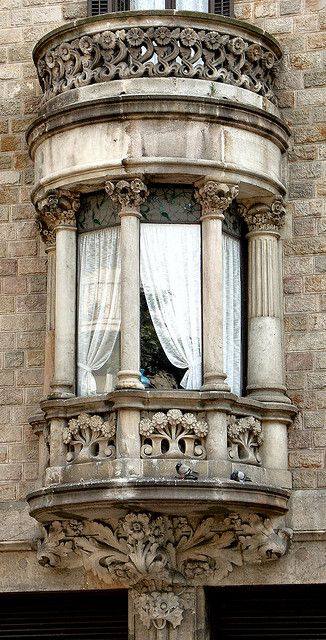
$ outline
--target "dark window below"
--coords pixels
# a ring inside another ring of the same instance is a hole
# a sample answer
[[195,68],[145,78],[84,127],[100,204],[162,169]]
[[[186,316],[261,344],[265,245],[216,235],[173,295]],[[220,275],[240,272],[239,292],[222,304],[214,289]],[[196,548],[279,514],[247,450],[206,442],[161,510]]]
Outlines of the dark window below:
[[[130,11],[130,0],[88,0],[88,15],[91,16],[101,15],[106,13],[126,11]],[[208,0],[208,12],[211,13],[227,16],[233,16],[233,0]],[[165,9],[177,9],[177,0],[165,0]]]

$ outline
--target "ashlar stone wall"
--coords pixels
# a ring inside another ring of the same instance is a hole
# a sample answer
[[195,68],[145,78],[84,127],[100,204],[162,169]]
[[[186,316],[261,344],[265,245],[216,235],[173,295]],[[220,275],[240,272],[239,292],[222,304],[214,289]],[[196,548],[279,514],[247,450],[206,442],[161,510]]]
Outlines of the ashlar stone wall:
[[326,0],[258,0],[251,2],[236,0],[235,5],[236,17],[252,22],[271,33],[278,39],[284,50],[284,62],[278,85],[279,102],[285,119],[292,129],[292,136],[288,158],[288,173],[286,178],[288,186],[288,222],[285,234],[284,250],[285,338],[287,385],[290,396],[300,412],[290,433],[289,443],[290,449],[289,462],[292,469],[295,488],[326,487],[325,452],[326,440],[326,216],[325,200],[326,117]]

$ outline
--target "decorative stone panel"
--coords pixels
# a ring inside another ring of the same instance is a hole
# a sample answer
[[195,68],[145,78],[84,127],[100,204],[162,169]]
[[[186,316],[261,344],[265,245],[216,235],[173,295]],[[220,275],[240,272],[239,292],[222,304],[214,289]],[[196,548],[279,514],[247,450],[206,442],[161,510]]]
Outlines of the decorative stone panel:
[[169,459],[192,458],[201,459],[206,458],[205,439],[208,433],[208,424],[200,414],[196,415],[192,413],[183,413],[177,409],[171,409],[166,413],[160,412],[154,413],[150,418],[144,418],[140,421],[139,430],[142,437],[141,458],[164,458]]
[[263,443],[262,427],[260,421],[251,416],[237,419],[235,416],[230,416],[229,423],[227,428],[228,442],[228,455],[231,460],[235,462],[240,462],[248,464],[261,464],[261,460],[259,452],[259,448]]
[[39,78],[44,94],[44,102],[64,92],[87,85],[106,82],[117,79],[149,77],[175,77],[201,79],[242,87],[276,102],[273,87],[278,65],[276,54],[264,44],[260,44],[247,37],[232,34],[232,25],[229,34],[215,29],[184,27],[174,25],[145,27],[137,21],[138,26],[126,26],[122,23],[120,27],[71,39],[67,39],[51,48],[37,60]]
[[76,418],[69,420],[67,427],[64,428],[62,436],[64,444],[67,446],[67,453],[66,457],[68,463],[81,463],[101,460],[111,458],[115,458],[116,413],[111,413],[105,422],[100,415],[90,415],[86,413],[82,413]]
[[55,521],[45,527],[45,537],[38,547],[38,559],[41,564],[61,568],[74,568],[82,566],[106,583],[115,582],[126,585],[133,585],[145,580],[152,579],[177,584],[189,579],[195,584],[217,583],[230,574],[235,566],[241,567],[246,563],[259,563],[278,559],[286,553],[291,536],[291,530],[277,528],[273,520],[255,513],[233,513],[226,516],[214,516],[201,519],[145,513],[131,512],[117,520],[104,521],[88,520],[71,520]]

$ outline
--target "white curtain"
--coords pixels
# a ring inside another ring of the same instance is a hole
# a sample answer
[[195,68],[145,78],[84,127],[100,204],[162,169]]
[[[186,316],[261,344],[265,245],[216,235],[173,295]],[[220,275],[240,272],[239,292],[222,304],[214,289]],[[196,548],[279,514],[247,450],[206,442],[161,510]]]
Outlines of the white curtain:
[[241,286],[240,263],[240,241],[227,235],[223,235],[223,306],[224,364],[225,370],[227,374],[227,381],[233,393],[240,395],[241,389]]
[[93,372],[97,371],[109,361],[120,330],[120,276],[121,270],[120,247],[120,227],[112,227],[80,235],[78,245],[78,356],[77,360],[78,370],[78,394],[83,396],[96,394],[96,382]]
[[186,389],[199,389],[201,385],[202,356],[201,341],[201,240],[199,225],[183,225],[141,224],[141,281],[154,327],[166,356],[173,365],[187,370],[181,381],[181,386]]

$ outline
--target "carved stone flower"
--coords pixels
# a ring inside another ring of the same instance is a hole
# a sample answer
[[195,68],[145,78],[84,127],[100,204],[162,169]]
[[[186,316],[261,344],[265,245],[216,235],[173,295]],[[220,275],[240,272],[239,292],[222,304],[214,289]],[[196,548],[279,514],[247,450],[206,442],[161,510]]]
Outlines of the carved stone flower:
[[263,64],[265,68],[269,69],[273,68],[273,67],[275,63],[275,57],[273,53],[269,51],[268,51],[264,53],[263,58]]
[[58,48],[59,53],[62,57],[62,59],[66,61],[70,56],[72,48],[71,44],[67,42],[63,42]]
[[166,536],[166,529],[165,522],[163,518],[164,517],[158,517],[153,521],[151,525],[150,530],[149,540],[153,543],[159,544],[163,543],[164,540]]
[[198,39],[197,33],[196,33],[194,29],[188,28],[182,30],[180,35],[180,39],[183,45],[188,47],[192,47]]
[[154,425],[150,419],[146,418],[145,418],[140,421],[139,429],[140,433],[140,434],[144,436],[148,436],[154,432]]
[[220,44],[220,35],[217,31],[212,31],[207,33],[204,37],[204,42],[205,44],[208,49],[215,50],[219,48]]
[[201,438],[206,437],[208,433],[208,426],[207,422],[203,421],[198,421],[194,426],[193,430],[196,436],[200,437]]
[[90,417],[87,413],[83,412],[84,413],[79,414],[78,419],[79,426],[84,427],[82,426],[89,427],[90,425]]
[[190,413],[187,413],[183,415],[182,419],[182,423],[184,427],[193,428],[194,426],[197,422],[196,416],[194,414]]
[[114,49],[114,48],[116,44],[116,35],[111,31],[105,31],[100,34],[97,34],[97,38],[95,35],[96,40],[103,49],[106,50]]
[[258,44],[254,43],[249,46],[247,50],[247,55],[248,59],[252,62],[258,61],[261,57],[263,52],[261,46]]
[[112,438],[115,434],[116,429],[115,427],[115,423],[114,416],[112,416],[110,420],[102,423],[101,429],[102,435],[108,438]]
[[181,411],[177,409],[172,409],[167,412],[167,417],[170,424],[178,424],[182,422],[182,420],[183,416]]
[[102,418],[98,415],[94,415],[89,418],[89,425],[92,431],[96,432],[100,432],[102,428],[103,422]]
[[184,574],[188,579],[192,579],[200,577],[205,575],[206,576],[213,573],[213,568],[208,561],[203,561],[191,560],[186,563],[184,570]]
[[93,41],[91,37],[87,36],[82,36],[79,41],[79,47],[82,52],[86,54],[90,54],[92,51],[94,47]]
[[133,27],[127,32],[126,37],[127,40],[130,46],[141,46],[143,43],[145,38],[145,34],[143,30],[142,29],[137,27]]
[[157,43],[161,45],[166,45],[170,42],[171,38],[171,32],[169,28],[162,26],[155,29],[154,36]]
[[64,444],[68,444],[71,442],[72,438],[72,434],[69,428],[65,427],[63,430],[63,432],[62,436]]
[[137,599],[137,608],[141,619],[145,627],[149,629],[152,623],[156,629],[164,629],[168,621],[175,628],[180,625],[183,617],[182,607],[178,596],[170,592],[155,592],[155,591],[149,594],[142,594]]
[[76,419],[70,419],[68,423],[68,431],[73,435],[74,435],[78,432],[79,428],[79,421]]
[[126,515],[122,522],[122,526],[123,530],[127,535],[129,540],[138,541],[142,540],[150,534],[149,521],[149,517],[145,514],[136,514],[133,513]]
[[162,412],[157,412],[152,416],[152,420],[151,421],[154,427],[164,427],[168,423],[168,419],[166,415]]
[[244,40],[239,37],[238,37],[231,39],[228,43],[228,49],[233,53],[238,54],[242,53],[245,49],[246,48],[246,44]]

